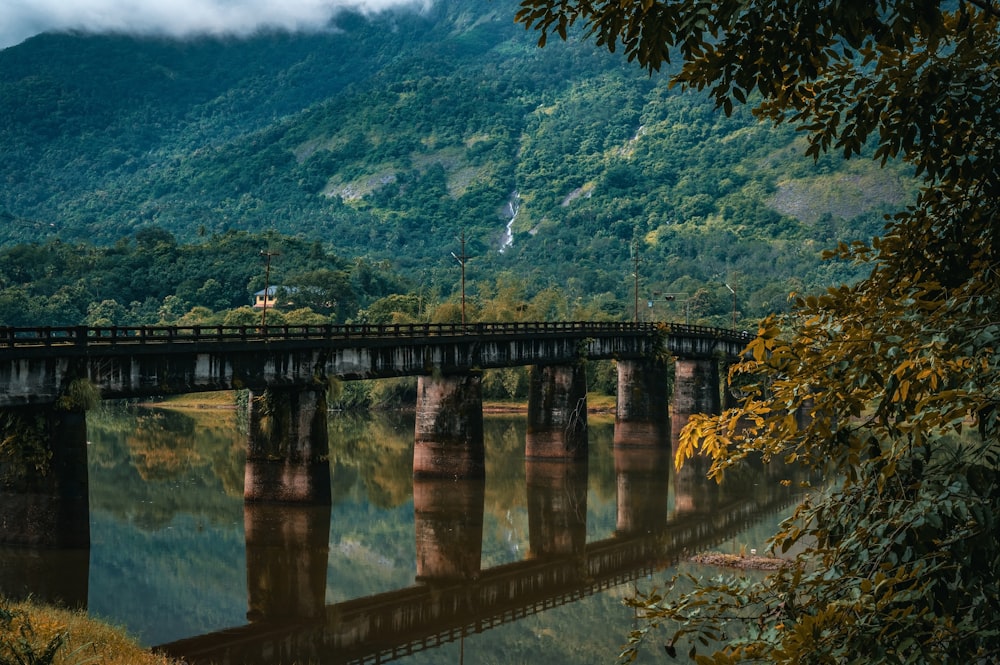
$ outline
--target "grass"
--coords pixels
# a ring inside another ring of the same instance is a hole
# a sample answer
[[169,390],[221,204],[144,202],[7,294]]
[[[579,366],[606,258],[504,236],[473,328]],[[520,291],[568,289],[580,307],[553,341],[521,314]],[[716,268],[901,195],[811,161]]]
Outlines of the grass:
[[179,665],[180,661],[176,661],[142,648],[123,630],[89,618],[85,612],[57,608],[28,600],[16,602],[0,597],[0,665],[87,665],[93,663],[104,665]]
[[166,397],[151,404],[153,406],[180,409],[194,409],[213,408],[236,409],[236,400],[234,391],[214,391],[176,395]]

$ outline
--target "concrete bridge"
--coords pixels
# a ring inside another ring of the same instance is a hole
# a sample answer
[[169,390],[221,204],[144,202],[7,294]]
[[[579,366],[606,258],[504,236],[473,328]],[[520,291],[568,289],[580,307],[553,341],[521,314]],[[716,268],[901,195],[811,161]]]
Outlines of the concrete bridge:
[[[576,460],[586,458],[586,360],[616,360],[618,375],[615,446],[670,445],[669,429],[679,430],[692,413],[718,413],[722,404],[719,364],[734,360],[751,337],[738,331],[674,324],[598,322],[544,323],[499,323],[366,326],[26,328],[0,328],[0,431],[24,440],[25,458],[6,462],[6,486],[0,488],[0,542],[75,547],[89,543],[89,532],[81,532],[79,514],[87,512],[85,408],[88,394],[104,399],[139,398],[208,391],[247,389],[249,430],[245,484],[246,501],[330,503],[326,391],[330,381],[418,376],[413,473],[418,478],[480,478],[485,472],[482,430],[481,372],[486,369],[530,365],[526,458]],[[671,365],[674,371],[671,420],[668,409]]]

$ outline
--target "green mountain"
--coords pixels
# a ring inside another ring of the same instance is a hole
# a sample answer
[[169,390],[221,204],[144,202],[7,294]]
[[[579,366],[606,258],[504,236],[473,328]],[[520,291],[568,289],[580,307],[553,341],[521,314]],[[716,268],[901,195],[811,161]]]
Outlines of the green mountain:
[[[341,257],[360,257],[444,298],[457,294],[462,237],[471,295],[486,298],[514,279],[526,297],[554,287],[567,302],[602,301],[609,315],[629,315],[638,271],[641,298],[666,301],[670,292],[687,306],[664,304],[657,318],[685,316],[700,322],[728,322],[728,283],[738,290],[741,319],[784,307],[786,293],[853,278],[852,267],[820,262],[820,252],[838,240],[869,237],[880,230],[882,215],[907,203],[913,188],[904,171],[863,161],[807,160],[793,130],[759,125],[745,110],[725,118],[702,95],[669,88],[665,75],[651,75],[579,39],[537,47],[535,35],[512,23],[517,4],[510,1],[439,0],[428,11],[399,11],[372,16],[341,15],[334,30],[320,35],[264,34],[251,39],[198,39],[182,41],[121,36],[42,35],[0,52],[0,251],[21,243],[55,242],[111,247],[160,229],[182,243],[210,244],[236,232],[293,236]],[[25,285],[9,272],[0,272],[0,288]],[[98,302],[110,295],[84,290],[81,296]],[[232,296],[244,303],[247,291]]]

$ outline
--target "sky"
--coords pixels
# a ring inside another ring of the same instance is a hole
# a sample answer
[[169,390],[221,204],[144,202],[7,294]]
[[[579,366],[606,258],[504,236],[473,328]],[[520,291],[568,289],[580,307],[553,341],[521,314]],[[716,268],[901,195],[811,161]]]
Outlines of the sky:
[[79,31],[95,33],[119,33],[176,37],[211,36],[246,36],[262,30],[314,31],[323,30],[340,9],[349,8],[372,12],[399,6],[427,5],[432,0],[0,0],[0,49],[13,46],[36,34],[49,31]]

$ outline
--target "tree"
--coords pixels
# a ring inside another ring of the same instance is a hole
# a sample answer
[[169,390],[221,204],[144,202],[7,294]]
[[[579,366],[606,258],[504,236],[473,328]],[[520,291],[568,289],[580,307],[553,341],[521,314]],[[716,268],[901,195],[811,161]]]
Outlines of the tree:
[[[760,581],[730,581],[663,596],[654,590],[633,600],[646,621],[622,656],[635,659],[638,643],[658,623],[674,627],[665,648],[672,655],[682,640],[721,639],[712,655],[695,654],[699,662],[993,662],[1000,658],[1000,530],[997,345],[1000,334],[1000,228],[998,224],[1000,103],[998,7],[987,1],[881,0],[869,3],[787,0],[765,3],[693,0],[625,2],[605,0],[522,0],[518,20],[541,31],[541,44],[552,31],[565,39],[574,24],[611,51],[619,49],[652,73],[676,61],[673,84],[708,91],[725,114],[745,103],[764,121],[793,123],[808,136],[807,154],[816,157],[837,150],[847,158],[870,153],[884,165],[897,159],[912,166],[922,185],[914,203],[887,220],[884,237],[840,246],[830,255],[867,264],[871,272],[856,283],[798,299],[791,314],[764,319],[746,361],[732,368],[748,395],[739,407],[718,417],[694,418],[682,436],[677,462],[696,454],[711,454],[714,478],[754,457],[803,464],[833,480],[829,492],[811,492],[772,541],[781,552],[796,544],[803,548],[792,566]],[[791,413],[805,408],[811,417],[800,423]]]

